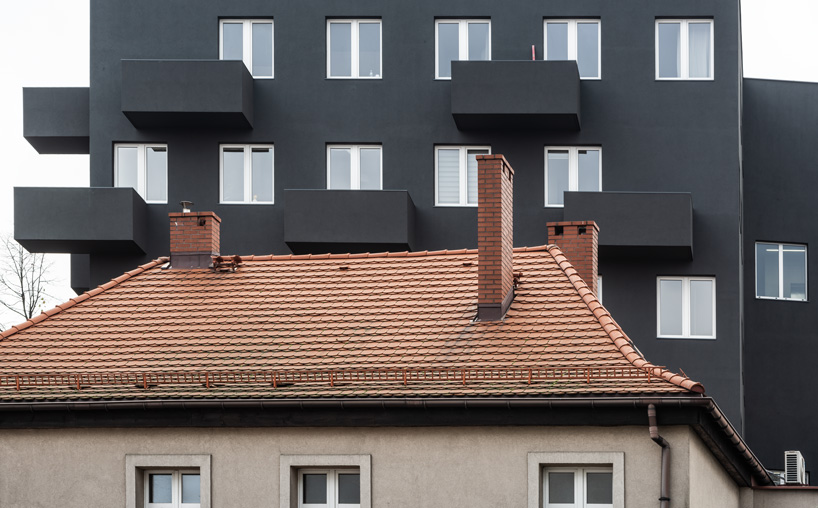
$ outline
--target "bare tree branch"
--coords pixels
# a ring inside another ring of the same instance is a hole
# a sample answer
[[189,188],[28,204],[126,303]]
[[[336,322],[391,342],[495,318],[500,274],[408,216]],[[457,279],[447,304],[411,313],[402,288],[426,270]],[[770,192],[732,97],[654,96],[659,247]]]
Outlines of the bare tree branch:
[[19,315],[27,320],[32,318],[38,309],[42,312],[46,297],[50,297],[47,292],[48,286],[54,282],[49,276],[48,272],[51,267],[51,263],[46,261],[44,254],[33,254],[28,252],[10,236],[0,237],[0,246],[3,262],[0,266],[0,307],[4,308]]

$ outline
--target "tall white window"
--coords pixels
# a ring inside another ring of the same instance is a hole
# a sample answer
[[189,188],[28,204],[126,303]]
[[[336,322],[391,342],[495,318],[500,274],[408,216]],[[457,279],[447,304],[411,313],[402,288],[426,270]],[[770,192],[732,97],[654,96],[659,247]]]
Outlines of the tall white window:
[[361,490],[360,469],[355,469],[303,469],[298,471],[298,508],[361,508]]
[[609,467],[591,466],[587,467],[548,467],[543,469],[543,508],[613,508],[613,468]]
[[713,20],[699,19],[691,20],[656,20],[655,39],[656,79],[663,80],[712,80],[714,76]]
[[327,189],[382,190],[382,151],[380,146],[374,145],[329,145],[327,149]]
[[199,470],[157,470],[144,472],[145,483],[144,489],[145,508],[201,508],[201,483]]
[[115,144],[114,185],[118,187],[133,187],[147,203],[167,203],[167,180],[168,152],[167,145],[161,144]]
[[221,145],[220,149],[221,153],[220,175],[221,203],[243,203],[272,204],[274,200],[274,150],[272,145]]
[[563,193],[567,191],[601,191],[601,147],[545,147],[545,207],[562,207],[564,203]]
[[715,278],[711,277],[657,277],[657,332],[659,337],[668,338],[715,338],[716,317],[715,306]]
[[756,246],[756,298],[763,298],[802,301],[807,301],[807,247],[803,245],[768,243],[758,242]]
[[380,79],[382,62],[381,49],[381,21],[376,19],[365,20],[327,20],[327,77],[332,78],[343,78]]
[[230,20],[220,20],[220,60],[243,60],[254,78],[273,78],[273,64],[274,60],[273,41],[273,20]]
[[490,20],[436,20],[436,79],[451,79],[451,61],[466,60],[491,60],[491,39]]
[[437,146],[435,150],[435,197],[437,206],[477,206],[478,196],[477,155],[491,154],[491,147],[445,146]]
[[581,79],[599,79],[601,75],[601,66],[600,55],[601,51],[600,20],[565,20],[545,20],[544,25],[544,60],[576,60]]

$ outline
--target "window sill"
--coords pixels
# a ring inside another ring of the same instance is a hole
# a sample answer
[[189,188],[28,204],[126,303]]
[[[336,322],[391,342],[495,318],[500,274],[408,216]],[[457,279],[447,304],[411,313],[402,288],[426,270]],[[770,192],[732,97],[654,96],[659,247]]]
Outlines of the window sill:
[[477,208],[478,204],[435,204],[435,207],[438,208]]
[[809,303],[809,299],[782,298],[772,297],[767,297],[755,295],[755,299],[759,300],[772,301],[794,302]]
[[660,78],[656,77],[654,81],[667,81],[671,82],[676,81],[697,81],[701,82],[714,81],[714,78]]
[[219,205],[251,205],[255,206],[264,205],[274,205],[274,202],[219,202]]
[[716,340],[716,336],[664,336],[658,335],[656,339],[679,340]]

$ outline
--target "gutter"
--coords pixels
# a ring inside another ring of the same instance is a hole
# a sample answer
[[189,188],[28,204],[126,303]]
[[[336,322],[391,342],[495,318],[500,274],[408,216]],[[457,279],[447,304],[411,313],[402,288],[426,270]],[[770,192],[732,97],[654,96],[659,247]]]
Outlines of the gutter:
[[659,435],[656,417],[656,408],[654,404],[649,404],[647,409],[649,422],[649,431],[651,439],[655,442],[662,448],[661,457],[660,488],[660,508],[668,508],[670,500],[669,494],[670,478],[670,445],[663,437]]

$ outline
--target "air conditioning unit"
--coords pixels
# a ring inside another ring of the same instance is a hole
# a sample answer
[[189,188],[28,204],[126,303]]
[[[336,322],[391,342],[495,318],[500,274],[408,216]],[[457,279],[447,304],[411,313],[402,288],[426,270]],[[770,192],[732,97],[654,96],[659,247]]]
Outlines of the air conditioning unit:
[[785,479],[787,484],[806,485],[806,474],[805,461],[800,451],[785,451]]

